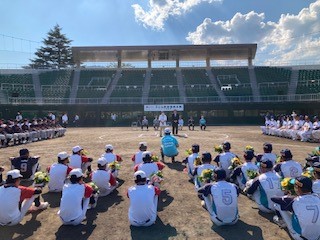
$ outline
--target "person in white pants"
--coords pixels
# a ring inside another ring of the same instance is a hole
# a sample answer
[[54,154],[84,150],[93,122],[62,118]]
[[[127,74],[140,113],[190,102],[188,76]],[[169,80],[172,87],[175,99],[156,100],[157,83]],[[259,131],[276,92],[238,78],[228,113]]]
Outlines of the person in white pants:
[[312,193],[312,180],[307,177],[302,176],[295,178],[295,182],[294,189],[297,195],[298,196],[294,196],[274,197],[270,199],[275,203],[276,215],[273,221],[281,227],[287,227],[288,230],[292,238],[296,240],[315,240],[319,239],[320,235],[320,219],[319,214],[320,202],[320,198],[316,195]]
[[69,175],[70,177],[70,183],[65,184],[63,188],[61,201],[60,204],[60,209],[58,213],[63,224],[64,225],[77,225],[81,223],[85,219],[87,210],[89,205],[90,199],[93,193],[92,187],[88,185],[83,182],[83,178],[84,176],[80,168],[76,168],[71,171]]
[[208,184],[198,190],[198,193],[202,193],[204,197],[204,201],[202,201],[202,205],[206,208],[210,215],[211,219],[214,224],[218,226],[227,225],[232,225],[236,223],[239,219],[238,210],[238,204],[239,188],[235,185],[231,183],[226,182],[226,171],[221,168],[216,168],[214,171],[214,178],[217,182],[210,184]]
[[[29,187],[20,186],[22,176],[19,170],[15,169],[7,172],[7,177],[6,181],[4,185],[0,187],[0,225],[5,226],[13,226],[19,224],[24,217],[28,211],[34,211],[46,209],[49,205],[48,202],[40,202],[39,197],[43,190]],[[20,209],[19,207],[20,203],[21,205]]]
[[147,185],[147,177],[144,171],[137,171],[134,175],[136,185],[129,188],[127,195],[130,200],[130,204],[128,214],[130,225],[139,227],[142,226],[150,226],[154,224],[156,220],[157,216],[158,197],[161,193],[160,189],[152,185]]

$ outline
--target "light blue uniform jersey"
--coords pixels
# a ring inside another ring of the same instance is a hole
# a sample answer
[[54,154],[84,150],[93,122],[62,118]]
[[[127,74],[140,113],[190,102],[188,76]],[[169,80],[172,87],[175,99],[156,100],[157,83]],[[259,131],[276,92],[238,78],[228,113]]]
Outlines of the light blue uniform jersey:
[[178,143],[177,139],[173,136],[169,135],[167,135],[163,137],[161,141],[162,145],[163,154],[168,157],[172,157],[178,155],[178,151],[177,147]]

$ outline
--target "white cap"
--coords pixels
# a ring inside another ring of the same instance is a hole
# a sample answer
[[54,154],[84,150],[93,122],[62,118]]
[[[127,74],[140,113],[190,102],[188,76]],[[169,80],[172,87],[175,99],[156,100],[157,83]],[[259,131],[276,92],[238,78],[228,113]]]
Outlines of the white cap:
[[19,170],[17,169],[12,170],[7,172],[7,177],[11,176],[12,179],[22,178],[24,176],[21,175]]
[[170,128],[165,128],[164,133],[168,134],[171,133],[171,132]]
[[146,175],[144,171],[138,170],[140,171],[135,172],[134,174],[134,178],[136,181],[139,175],[140,177],[141,178],[146,178]]
[[81,169],[80,168],[76,168],[72,170],[71,170],[69,174],[70,177],[74,175],[75,176],[78,178],[84,176]]
[[107,160],[103,157],[102,157],[97,160],[97,164],[101,164],[99,165],[104,166],[107,164]]
[[113,150],[113,146],[111,144],[107,144],[105,147],[106,150]]
[[64,160],[68,158],[70,156],[66,153],[68,152],[60,152],[57,156],[60,160]]
[[139,142],[139,146],[147,146],[147,142]]
[[144,159],[144,158],[149,156],[151,159],[152,153],[149,151],[144,151],[142,154],[142,159]]
[[73,153],[76,153],[82,150],[83,148],[79,146],[74,146],[72,149]]

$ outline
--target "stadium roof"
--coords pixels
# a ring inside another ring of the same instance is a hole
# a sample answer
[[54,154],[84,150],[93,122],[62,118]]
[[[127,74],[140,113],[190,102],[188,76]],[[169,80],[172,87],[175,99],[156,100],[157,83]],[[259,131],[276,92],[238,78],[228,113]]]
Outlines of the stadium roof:
[[254,59],[257,48],[257,44],[224,44],[222,45],[170,45],[148,46],[86,46],[72,47],[73,58],[75,62],[115,62],[120,61],[124,62],[145,61],[177,61],[175,60],[184,61],[196,61],[209,59],[212,60],[235,60]]

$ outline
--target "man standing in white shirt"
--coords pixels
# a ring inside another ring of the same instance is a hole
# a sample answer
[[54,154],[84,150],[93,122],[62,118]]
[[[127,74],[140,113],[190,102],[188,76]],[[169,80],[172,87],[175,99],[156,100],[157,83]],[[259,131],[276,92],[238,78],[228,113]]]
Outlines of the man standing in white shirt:
[[66,111],[61,118],[62,122],[62,125],[65,129],[68,123],[68,117]]
[[130,200],[130,204],[128,213],[129,221],[132,226],[150,226],[154,224],[157,217],[157,213],[158,197],[161,191],[156,187],[147,184],[147,179],[146,174],[142,171],[137,171],[134,175],[134,179],[136,184],[128,189],[127,195]]
[[163,135],[163,132],[167,125],[167,117],[163,111],[162,111],[160,115],[159,116],[159,121],[160,133],[160,137],[164,136]]

